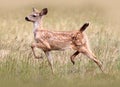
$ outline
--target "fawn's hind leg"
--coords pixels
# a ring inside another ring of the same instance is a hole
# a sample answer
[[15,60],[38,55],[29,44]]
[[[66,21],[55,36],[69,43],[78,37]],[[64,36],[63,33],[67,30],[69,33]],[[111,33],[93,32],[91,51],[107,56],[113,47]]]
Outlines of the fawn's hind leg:
[[81,52],[77,51],[70,57],[72,63],[73,63],[74,66],[75,62],[74,60],[76,56]]
[[91,50],[85,47],[80,47],[82,48],[78,51],[82,53],[95,62],[98,66],[103,73],[102,64],[96,57],[92,52]]

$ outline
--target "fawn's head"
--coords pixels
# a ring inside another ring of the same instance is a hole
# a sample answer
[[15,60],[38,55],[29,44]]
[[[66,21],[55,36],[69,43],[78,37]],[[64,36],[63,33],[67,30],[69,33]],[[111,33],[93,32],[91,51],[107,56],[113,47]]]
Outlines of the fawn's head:
[[33,23],[40,20],[42,17],[42,16],[46,15],[48,11],[47,8],[45,8],[40,11],[36,10],[38,9],[33,8],[33,12],[29,15],[25,17],[25,20],[28,21],[33,22]]

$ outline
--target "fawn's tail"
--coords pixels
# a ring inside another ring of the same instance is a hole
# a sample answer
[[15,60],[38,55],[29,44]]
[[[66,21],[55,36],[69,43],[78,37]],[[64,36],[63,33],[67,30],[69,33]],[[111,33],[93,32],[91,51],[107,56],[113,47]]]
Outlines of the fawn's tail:
[[89,25],[89,23],[85,23],[80,29],[80,32],[83,32]]

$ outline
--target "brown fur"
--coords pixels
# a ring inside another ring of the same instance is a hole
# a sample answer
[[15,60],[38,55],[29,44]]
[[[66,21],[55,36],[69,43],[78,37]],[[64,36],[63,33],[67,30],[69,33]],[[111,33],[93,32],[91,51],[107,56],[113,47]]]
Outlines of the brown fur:
[[31,46],[33,53],[35,57],[36,58],[40,58],[38,57],[37,57],[34,51],[35,46],[36,47],[42,49],[45,53],[48,59],[48,61],[50,65],[53,72],[54,72],[53,67],[53,62],[52,58],[50,54],[50,51],[55,50],[59,50],[72,49],[77,51],[70,57],[72,63],[75,64],[74,60],[76,56],[80,53],[82,53],[87,56],[91,59],[98,65],[101,70],[102,70],[101,66],[102,66],[101,62],[97,59],[96,58],[96,57],[92,52],[90,49],[87,36],[86,35],[84,32],[84,30],[88,27],[89,23],[85,23],[80,29],[81,30],[73,31],[63,31],[65,32],[57,31],[51,31],[43,29],[41,29],[41,20],[43,16],[47,14],[48,11],[47,8],[42,9],[42,11],[40,12],[36,9],[34,7],[32,14],[31,14],[28,16],[24,18],[28,21],[30,21],[34,23],[34,32],[33,30],[34,35],[35,43],[34,42]]

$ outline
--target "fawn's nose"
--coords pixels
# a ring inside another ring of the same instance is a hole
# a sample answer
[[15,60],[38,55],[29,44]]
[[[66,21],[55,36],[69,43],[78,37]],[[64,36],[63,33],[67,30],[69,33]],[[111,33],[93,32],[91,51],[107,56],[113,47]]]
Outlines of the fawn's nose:
[[24,17],[26,18],[24,19],[28,21],[29,20],[28,17]]

